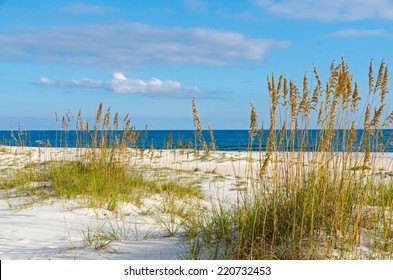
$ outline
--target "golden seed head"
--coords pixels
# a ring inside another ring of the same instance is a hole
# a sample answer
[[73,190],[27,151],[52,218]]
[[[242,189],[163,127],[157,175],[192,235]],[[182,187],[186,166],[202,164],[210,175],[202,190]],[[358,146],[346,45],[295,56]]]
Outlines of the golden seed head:
[[107,129],[109,129],[110,125],[110,107],[108,107],[107,111],[104,117],[104,124]]
[[118,120],[118,112],[116,112],[116,115],[115,113],[113,124],[115,128],[115,130],[118,130],[119,125]]
[[257,121],[257,114],[255,109],[252,103],[250,101],[250,127],[249,134],[251,138],[253,138],[258,130]]
[[96,122],[100,122],[102,121],[102,117],[103,103],[100,103],[97,111],[96,118]]

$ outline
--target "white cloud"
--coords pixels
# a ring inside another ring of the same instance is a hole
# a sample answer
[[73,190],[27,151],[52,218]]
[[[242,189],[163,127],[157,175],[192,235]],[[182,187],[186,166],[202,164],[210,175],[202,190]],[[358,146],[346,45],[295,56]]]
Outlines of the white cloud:
[[103,86],[103,82],[102,81],[86,78],[78,80],[62,81],[54,81],[49,79],[45,77],[41,77],[38,81],[37,84],[44,86],[61,87],[76,87],[95,88],[99,88]]
[[154,96],[168,96],[177,97],[208,94],[217,95],[218,92],[213,92],[193,87],[189,89],[182,86],[182,84],[175,80],[161,80],[157,78],[151,78],[150,80],[132,79],[128,78],[122,73],[112,73],[112,79],[107,81],[97,80],[86,78],[75,80],[64,81],[58,80],[51,80],[45,77],[40,78],[36,83],[37,85],[51,87],[78,88],[103,89],[111,91],[120,94],[144,94]]
[[250,38],[240,33],[204,28],[188,28],[162,27],[136,23],[122,23],[118,24],[101,24],[78,26],[29,27],[23,26],[0,29],[0,61],[21,61],[25,62],[90,64],[97,66],[103,66],[120,69],[129,68],[137,64],[143,64],[151,62],[209,64],[223,65],[243,61],[263,61],[269,50],[276,48],[288,48],[291,42],[260,38]]
[[370,29],[366,30],[358,29],[344,29],[346,30],[341,30],[336,32],[330,33],[326,36],[331,37],[347,38],[366,37],[374,37],[387,36],[387,34],[385,30],[381,29]]
[[37,84],[42,85],[49,86],[53,86],[55,84],[54,81],[50,80],[49,79],[45,77],[41,77],[37,83]]
[[324,21],[351,21],[367,19],[382,19],[393,20],[393,1],[389,0],[331,0],[327,1],[307,0],[284,0],[280,1],[272,0],[254,0],[254,3],[266,9],[269,13],[291,18],[304,19],[310,19]]
[[114,73],[111,80],[105,83],[105,87],[111,90],[116,93],[166,93],[183,92],[188,90],[184,89],[180,82],[172,80],[161,80],[157,78],[153,78],[149,80],[133,79],[129,79],[125,77],[122,73]]

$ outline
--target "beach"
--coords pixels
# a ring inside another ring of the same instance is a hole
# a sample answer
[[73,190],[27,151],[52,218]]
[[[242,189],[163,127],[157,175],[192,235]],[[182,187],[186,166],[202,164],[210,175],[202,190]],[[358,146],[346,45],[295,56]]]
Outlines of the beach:
[[[146,199],[142,207],[129,204],[123,205],[121,218],[110,211],[102,209],[92,209],[82,205],[81,201],[53,198],[35,203],[27,200],[30,198],[16,196],[11,198],[6,198],[5,190],[1,190],[0,208],[1,213],[0,218],[0,259],[7,259],[177,259],[187,252],[187,248],[184,244],[181,231],[170,238],[154,216],[165,214],[159,212],[148,214],[140,214],[145,209],[159,209],[161,198],[154,196]],[[148,149],[145,156],[131,156],[134,163],[139,166],[150,166],[150,169],[164,169],[174,178],[186,175],[190,179],[200,179],[206,199],[206,205],[210,197],[218,197],[224,200],[232,200],[237,197],[237,188],[244,187],[245,182],[243,174],[246,163],[246,153],[227,152],[223,153],[216,152],[207,160],[194,160],[193,152],[188,155],[172,150],[154,151],[151,159]],[[83,151],[77,149],[12,147],[2,147],[0,157],[2,176],[6,176],[14,170],[22,168],[27,164],[54,161],[76,160],[82,158]],[[83,234],[89,230],[93,231],[112,227],[123,230],[126,240],[111,242],[110,248],[106,250],[97,250],[93,247],[86,247]]]
[[[53,196],[41,199],[34,196],[22,195],[14,188],[1,188],[0,193],[0,259],[138,259],[180,259],[189,258],[190,252],[189,243],[185,242],[184,222],[165,209],[166,196],[156,193],[145,196],[138,204],[119,202],[116,212],[100,207],[90,207],[83,197],[72,199]],[[154,180],[161,178],[176,180],[198,185],[204,197],[198,200],[198,207],[209,212],[214,204],[230,206],[235,205],[246,194],[251,192],[266,153],[252,152],[212,152],[207,155],[202,152],[196,156],[195,151],[183,150],[147,150],[141,151],[129,149],[122,157],[127,157],[131,165],[138,168],[148,177]],[[29,165],[41,166],[48,163],[86,160],[86,150],[71,148],[46,148],[8,147],[2,146],[0,154],[0,173],[2,181],[18,170],[26,169]],[[375,154],[374,166],[361,174],[365,177],[370,176],[384,180],[392,180],[392,154]],[[282,153],[274,156],[283,158],[276,161],[283,163],[274,168],[281,168],[284,172],[290,156],[292,169],[299,163],[307,167],[315,157],[315,153]],[[29,182],[27,188],[50,187],[50,182]],[[370,254],[372,244],[358,243],[360,249]],[[193,207],[193,200],[185,200],[182,207]],[[266,180],[274,179],[268,174]]]

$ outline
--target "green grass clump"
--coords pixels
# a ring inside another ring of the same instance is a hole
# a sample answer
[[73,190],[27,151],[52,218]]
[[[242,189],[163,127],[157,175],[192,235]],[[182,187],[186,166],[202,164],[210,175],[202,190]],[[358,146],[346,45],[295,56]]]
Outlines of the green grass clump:
[[69,162],[56,166],[52,166],[49,170],[49,178],[57,194],[61,197],[71,198],[84,197],[88,199],[88,205],[93,208],[100,207],[104,207],[110,210],[115,210],[118,201],[131,201],[135,203],[139,203],[143,193],[151,192],[155,188],[154,184],[148,184],[141,174],[134,170],[128,170],[124,167],[118,166],[112,164],[94,165],[82,162]]
[[133,167],[119,165],[112,163],[104,163],[100,165],[92,165],[91,163],[77,162],[70,162],[56,166],[52,166],[49,171],[49,178],[59,196],[68,198],[87,197],[89,207],[104,207],[110,210],[115,210],[119,201],[130,202],[138,205],[141,203],[141,199],[145,198],[153,194],[169,192],[175,194],[178,199],[183,199],[186,197],[200,197],[200,191],[196,188],[190,188],[174,181],[168,180],[155,181],[152,179],[145,178],[141,171]]
[[[131,228],[124,225],[114,224],[109,221],[103,221],[105,222],[97,223],[95,229],[91,226],[86,227],[86,230],[83,230],[82,233],[85,247],[93,247],[96,251],[108,250],[110,246],[111,246],[113,242],[119,242],[130,239]],[[109,228],[107,225],[109,222]]]
[[[202,199],[202,193],[200,188],[190,183],[184,183],[167,178],[161,178],[158,180],[154,176],[147,178],[142,171],[133,166],[118,164],[111,162],[100,161],[100,163],[86,161],[71,161],[69,162],[53,162],[40,168],[36,168],[37,165],[32,164],[22,170],[17,171],[10,179],[3,181],[0,188],[11,190],[12,189],[16,190],[17,196],[39,197],[43,200],[52,197],[56,198],[75,199],[81,199],[87,202],[87,207],[98,208],[104,208],[111,211],[117,211],[117,208],[121,202],[139,205],[143,204],[143,199],[158,194],[164,195],[171,194],[177,200]],[[46,189],[46,194],[44,197],[42,191]],[[37,184],[42,186],[32,186]]]
[[47,176],[35,170],[24,169],[24,170],[15,171],[15,170],[10,171],[5,177],[0,179],[0,191],[2,191],[3,198],[6,199],[8,205],[11,209],[16,208],[25,208],[37,203],[41,203],[53,197],[56,197],[56,194],[50,184],[47,180]]

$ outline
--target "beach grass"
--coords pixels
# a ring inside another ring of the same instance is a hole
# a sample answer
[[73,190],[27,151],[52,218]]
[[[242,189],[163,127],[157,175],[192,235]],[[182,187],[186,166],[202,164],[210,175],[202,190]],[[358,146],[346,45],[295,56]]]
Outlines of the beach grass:
[[[274,76],[268,77],[268,90],[270,97],[270,126],[268,132],[266,151],[259,151],[259,167],[249,164],[248,178],[251,190],[243,194],[234,206],[221,200],[211,212],[198,217],[189,231],[190,258],[237,259],[381,259],[393,257],[392,243],[393,239],[392,217],[393,213],[392,181],[390,177],[382,177],[377,173],[378,159],[371,151],[376,146],[382,152],[385,141],[375,142],[376,136],[392,124],[393,113],[386,113],[386,102],[388,69],[384,61],[380,64],[378,75],[375,80],[372,61],[369,68],[369,93],[366,101],[362,123],[359,124],[359,100],[358,88],[343,58],[340,64],[332,64],[326,87],[322,87],[318,72],[314,69],[315,89],[309,89],[308,76],[304,76],[302,90],[282,74],[277,81]],[[317,127],[320,131],[320,138],[317,145],[310,149],[307,141],[307,131],[312,120],[317,120]],[[257,129],[257,111],[251,103],[250,110],[250,148],[254,138],[264,132]],[[357,131],[355,125],[363,129],[361,146],[354,146]],[[336,131],[343,131],[339,137]]]

